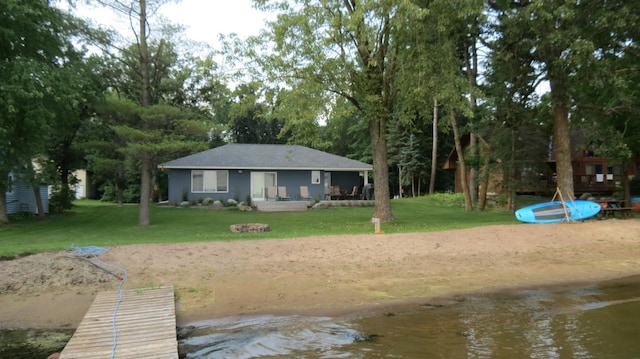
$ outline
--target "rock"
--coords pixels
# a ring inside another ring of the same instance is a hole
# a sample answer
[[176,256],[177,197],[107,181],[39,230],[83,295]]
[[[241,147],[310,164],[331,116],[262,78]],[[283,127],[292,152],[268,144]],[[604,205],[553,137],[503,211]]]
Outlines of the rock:
[[248,233],[265,232],[270,231],[270,228],[268,224],[254,223],[250,223],[246,224],[234,224],[230,226],[230,230],[233,232],[240,233],[245,233],[250,232]]
[[208,197],[206,198],[202,201],[202,205],[206,206],[210,205],[214,203],[214,200],[212,198]]
[[180,202],[179,206],[184,208],[192,206],[191,205],[189,201],[183,201],[181,202]]
[[224,208],[224,206],[220,200],[216,200],[213,204],[213,207],[216,209],[220,209]]

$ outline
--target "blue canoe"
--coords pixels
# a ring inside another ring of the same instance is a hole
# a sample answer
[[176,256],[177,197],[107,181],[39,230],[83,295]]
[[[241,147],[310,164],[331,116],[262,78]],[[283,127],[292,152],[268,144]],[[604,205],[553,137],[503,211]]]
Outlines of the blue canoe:
[[533,205],[519,209],[515,213],[517,219],[523,222],[530,223],[553,223],[567,221],[580,221],[594,216],[600,212],[601,208],[600,204],[591,201],[581,200],[576,200],[572,201],[565,201],[563,205],[561,201],[547,202]]

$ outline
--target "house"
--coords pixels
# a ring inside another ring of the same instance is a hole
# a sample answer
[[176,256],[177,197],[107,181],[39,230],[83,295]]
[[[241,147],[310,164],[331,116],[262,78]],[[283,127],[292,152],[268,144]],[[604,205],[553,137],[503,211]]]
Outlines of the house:
[[92,182],[92,177],[90,173],[85,169],[78,169],[73,172],[73,177],[77,179],[77,181],[72,187],[74,191],[76,199],[87,199],[85,198],[96,199],[96,186]]
[[[574,191],[578,194],[587,193],[603,195],[608,195],[620,191],[623,185],[624,166],[616,163],[607,158],[600,157],[596,157],[592,151],[586,150],[578,150],[573,153],[572,161],[574,184]],[[626,169],[629,180],[633,179],[638,173],[638,168],[640,168],[640,154],[636,154],[632,162],[628,164]],[[548,186],[555,186],[554,176],[548,180]],[[549,164],[555,170],[555,159]]]
[[182,201],[199,202],[207,198],[224,201],[231,199],[243,201],[250,196],[252,202],[268,201],[268,188],[284,187],[290,200],[301,200],[300,187],[307,186],[311,197],[320,200],[331,194],[331,189],[338,186],[345,190],[350,190],[355,186],[362,186],[368,183],[368,172],[374,169],[369,164],[298,145],[258,144],[229,144],[167,162],[158,166],[168,175],[168,201],[174,204]]
[[[614,163],[610,158],[596,157],[593,151],[580,149],[584,140],[580,137],[579,132],[575,131],[572,134],[572,162],[574,189],[575,195],[588,193],[595,195],[609,195],[621,189],[624,169],[622,165]],[[555,152],[551,142],[537,150],[546,150],[546,165],[543,169],[531,170],[527,173],[520,173],[521,181],[518,192],[543,192],[554,193],[557,186],[555,174],[556,166]],[[458,155],[454,146],[443,168],[446,169],[455,170],[455,192],[462,192],[460,169],[458,165]],[[495,171],[490,174],[488,191],[499,193],[502,187],[502,174]],[[635,177],[640,169],[640,154],[637,154],[627,168],[627,175],[630,180]],[[468,148],[470,138],[466,135],[461,138],[461,143],[464,148]]]
[[[10,172],[9,177],[9,188],[6,194],[6,213],[11,214],[21,212],[30,212],[36,214],[38,213],[36,199],[33,188],[22,180],[17,176]],[[49,190],[47,185],[41,184],[39,190],[44,213],[49,213],[49,205],[48,201],[49,197]]]

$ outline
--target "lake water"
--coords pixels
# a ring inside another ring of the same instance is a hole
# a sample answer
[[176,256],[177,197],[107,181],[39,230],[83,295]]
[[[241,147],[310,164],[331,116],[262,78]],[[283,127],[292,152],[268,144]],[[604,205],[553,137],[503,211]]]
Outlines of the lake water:
[[[485,358],[640,358],[640,277],[630,277],[598,284],[567,286],[555,288],[517,289],[488,294],[471,294],[456,296],[445,300],[429,301],[416,305],[396,307],[393,312],[373,314],[359,314],[341,318],[322,317],[280,316],[231,317],[199,322],[180,331],[190,333],[179,340],[179,350],[185,358],[470,358],[478,359]],[[0,358],[45,358],[52,352],[49,348],[38,351],[33,344],[45,337],[45,342],[57,342],[69,336],[71,332],[58,333],[35,331],[0,331]]]
[[180,350],[188,358],[466,358],[640,358],[640,278],[634,277],[605,283],[552,289],[513,290],[508,292],[460,296],[451,299],[445,304],[428,303],[381,314],[341,320],[319,317],[280,317],[276,316],[234,317],[194,323],[195,327],[188,338],[180,340]]

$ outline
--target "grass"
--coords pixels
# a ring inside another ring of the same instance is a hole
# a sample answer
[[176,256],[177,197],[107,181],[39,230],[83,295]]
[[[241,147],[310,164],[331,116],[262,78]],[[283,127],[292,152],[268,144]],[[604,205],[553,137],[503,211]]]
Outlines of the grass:
[[[151,206],[151,225],[144,227],[138,225],[138,205],[118,206],[114,204],[83,200],[77,202],[72,210],[63,214],[49,215],[44,219],[30,218],[14,222],[0,228],[0,258],[8,258],[40,252],[61,250],[77,246],[110,246],[132,244],[246,240],[251,239],[281,239],[316,235],[371,234],[375,230],[371,220],[373,207],[336,208],[299,212],[242,212],[236,209],[216,210],[201,208],[180,208]],[[472,227],[495,224],[512,224],[518,222],[511,213],[503,209],[488,209],[482,212],[464,212],[461,197],[448,195],[436,195],[425,197],[392,200],[392,211],[397,221],[381,224],[382,230],[386,233],[424,232]],[[265,223],[270,225],[271,231],[262,233],[232,233],[228,226],[240,223]]]

